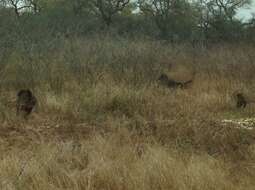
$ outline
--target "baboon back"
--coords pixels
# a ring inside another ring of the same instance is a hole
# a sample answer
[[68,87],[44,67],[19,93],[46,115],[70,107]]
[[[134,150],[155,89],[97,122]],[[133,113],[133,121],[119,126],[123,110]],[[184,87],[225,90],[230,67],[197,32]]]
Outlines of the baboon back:
[[17,95],[17,106],[16,104],[17,110],[17,114],[18,116],[20,112],[23,112],[25,115],[26,116],[30,114],[35,106],[37,102],[36,98],[33,96],[32,92],[28,89],[24,90],[20,90]]
[[236,96],[237,98],[237,102],[236,106],[237,108],[241,108],[241,107],[245,108],[247,104],[247,102],[245,98],[242,93],[238,93]]
[[194,80],[190,80],[185,82],[179,82],[172,79],[169,79],[167,75],[165,74],[161,74],[161,75],[158,79],[161,83],[161,84],[166,86],[170,88],[179,88],[177,87],[183,88],[187,86],[187,85],[193,81]]

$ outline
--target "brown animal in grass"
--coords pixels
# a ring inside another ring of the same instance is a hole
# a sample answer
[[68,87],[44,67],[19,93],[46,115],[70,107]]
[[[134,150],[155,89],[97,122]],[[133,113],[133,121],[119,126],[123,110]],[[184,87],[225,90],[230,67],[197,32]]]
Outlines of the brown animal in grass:
[[186,86],[194,81],[192,80],[190,80],[183,82],[176,81],[172,79],[168,79],[170,78],[165,74],[161,74],[159,78],[158,79],[159,82],[163,85],[168,87],[169,88],[183,88],[188,87]]
[[37,103],[37,99],[36,98],[29,89],[22,89],[24,90],[20,90],[17,95],[16,107],[17,115],[23,114],[21,115],[25,118],[29,117],[28,116],[32,111]]
[[237,93],[236,96],[236,107],[239,108],[245,108],[248,102],[247,101],[242,93]]

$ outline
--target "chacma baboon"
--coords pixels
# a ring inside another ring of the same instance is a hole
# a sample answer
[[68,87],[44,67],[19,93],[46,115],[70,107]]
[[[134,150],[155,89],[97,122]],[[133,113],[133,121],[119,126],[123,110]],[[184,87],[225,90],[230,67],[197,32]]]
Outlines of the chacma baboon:
[[170,88],[184,88],[189,84],[193,82],[193,80],[190,80],[183,82],[176,81],[172,79],[169,79],[167,75],[165,74],[161,74],[159,78],[158,79],[158,80],[161,84],[166,86]]
[[236,94],[237,102],[236,107],[239,108],[245,108],[247,104],[247,102],[243,94],[242,93],[238,93]]
[[20,90],[17,95],[16,107],[17,115],[23,114],[22,115],[25,119],[31,113],[37,102],[37,100],[30,90],[28,89],[22,89],[24,90]]

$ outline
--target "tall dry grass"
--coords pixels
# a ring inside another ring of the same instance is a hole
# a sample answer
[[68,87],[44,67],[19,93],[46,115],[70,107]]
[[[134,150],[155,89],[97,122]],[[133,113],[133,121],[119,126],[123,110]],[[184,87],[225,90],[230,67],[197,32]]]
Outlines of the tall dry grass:
[[[98,37],[91,39],[61,39],[47,49],[43,49],[38,45],[15,49],[2,60],[0,70],[0,119],[2,124],[0,131],[0,150],[1,154],[0,165],[0,189],[170,189],[231,189],[235,190],[246,189],[253,189],[255,173],[254,166],[254,130],[239,129],[222,125],[220,121],[227,118],[253,117],[255,110],[251,103],[246,110],[236,110],[232,94],[240,90],[251,100],[255,99],[254,93],[254,47],[243,45],[230,45],[214,46],[207,49],[200,47],[195,48],[188,45],[173,45],[147,40],[114,39]],[[15,116],[15,92],[21,88],[31,88],[37,97],[40,104],[27,122]],[[170,90],[157,84],[157,78],[163,72],[180,81],[194,79],[193,84],[184,90]]]
[[[82,146],[79,151],[73,149],[73,144],[69,142],[63,142],[55,144],[44,144],[36,146],[31,146],[33,151],[24,150],[18,153],[14,151],[3,158],[0,163],[1,173],[1,189],[74,189],[177,189],[249,189],[253,189],[255,184],[252,176],[245,175],[241,172],[236,173],[239,166],[230,165],[221,160],[206,154],[190,154],[180,153],[175,149],[169,149],[157,144],[144,144],[142,154],[137,154],[137,146],[133,143],[133,139],[126,130],[122,130],[117,134],[113,134],[107,137],[100,135],[95,135],[87,140],[81,141]],[[252,163],[245,163],[240,166],[242,170],[251,170]]]

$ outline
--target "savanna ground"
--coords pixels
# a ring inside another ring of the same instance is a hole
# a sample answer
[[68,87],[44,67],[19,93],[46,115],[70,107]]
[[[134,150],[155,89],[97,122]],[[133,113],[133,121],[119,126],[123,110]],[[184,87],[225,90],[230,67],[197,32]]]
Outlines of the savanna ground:
[[[43,49],[38,46],[28,48],[20,47],[3,55],[0,71],[0,118],[1,122],[0,135],[0,189],[6,190],[19,189],[24,190],[89,189],[156,190],[154,189],[193,190],[253,190],[255,186],[255,131],[223,125],[221,119],[249,118],[254,117],[255,105],[249,104],[246,109],[236,109],[233,94],[237,91],[243,91],[250,100],[255,100],[255,61],[255,48],[244,44],[234,45],[215,45],[211,47],[192,47],[188,45],[172,45],[162,42],[157,42],[144,39],[135,41],[97,37],[89,39],[60,39]],[[17,91],[22,88],[31,88],[38,99],[39,105],[27,121],[15,116],[15,100]],[[171,90],[157,84],[157,77],[163,72],[181,82],[194,77],[194,82],[187,89]]]

